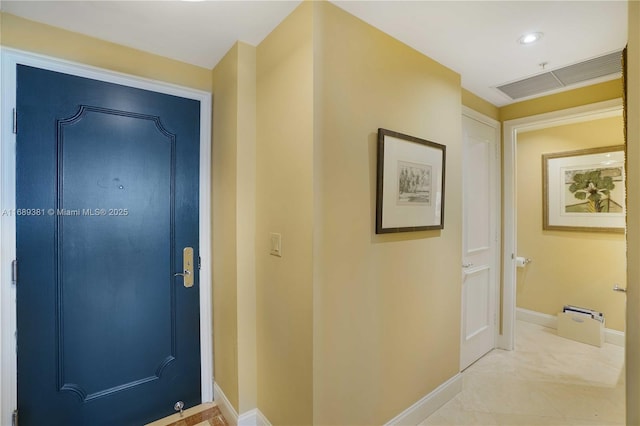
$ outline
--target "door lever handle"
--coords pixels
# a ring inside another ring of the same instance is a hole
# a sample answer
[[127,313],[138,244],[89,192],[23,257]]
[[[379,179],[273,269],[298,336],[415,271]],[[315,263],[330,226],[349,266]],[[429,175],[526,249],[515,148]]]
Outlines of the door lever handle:
[[188,288],[193,286],[194,282],[193,269],[194,262],[193,261],[193,247],[185,247],[183,250],[183,272],[174,274],[174,277],[179,276],[183,277],[183,281],[184,287]]
[[612,289],[613,291],[626,293],[626,288],[622,288],[617,285],[619,284],[615,284],[613,288]]
[[467,268],[469,268],[473,266],[473,263],[464,263],[463,262],[462,267],[466,269]]

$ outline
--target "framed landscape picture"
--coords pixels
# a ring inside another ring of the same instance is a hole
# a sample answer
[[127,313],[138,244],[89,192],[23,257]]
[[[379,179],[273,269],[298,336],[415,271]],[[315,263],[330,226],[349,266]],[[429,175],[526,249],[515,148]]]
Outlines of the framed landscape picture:
[[386,233],[444,229],[444,186],[446,147],[433,142],[381,128],[378,132],[378,140],[376,234]]
[[626,215],[625,192],[624,146],[614,146],[542,155],[543,169],[543,230],[558,230],[604,232],[624,232]]

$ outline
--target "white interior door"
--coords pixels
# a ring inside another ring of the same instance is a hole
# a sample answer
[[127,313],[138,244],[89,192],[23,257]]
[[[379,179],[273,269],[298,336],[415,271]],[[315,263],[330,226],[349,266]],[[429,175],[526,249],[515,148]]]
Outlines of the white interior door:
[[499,172],[499,123],[470,110],[465,109],[462,116],[463,132],[463,217],[462,296],[461,347],[460,368],[463,370],[495,347],[497,331],[498,281],[498,235],[500,215],[499,194],[500,189]]

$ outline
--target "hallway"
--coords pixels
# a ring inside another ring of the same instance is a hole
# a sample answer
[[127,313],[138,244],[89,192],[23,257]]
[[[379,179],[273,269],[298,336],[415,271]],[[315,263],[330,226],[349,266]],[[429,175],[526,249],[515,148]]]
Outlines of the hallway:
[[624,348],[607,343],[600,348],[558,337],[555,330],[517,320],[516,331],[516,350],[511,352],[499,350],[494,350],[467,369],[463,374],[463,391],[420,424],[425,426],[444,425],[458,426],[465,425],[528,425],[597,425],[604,426],[624,424],[625,408],[624,367]]

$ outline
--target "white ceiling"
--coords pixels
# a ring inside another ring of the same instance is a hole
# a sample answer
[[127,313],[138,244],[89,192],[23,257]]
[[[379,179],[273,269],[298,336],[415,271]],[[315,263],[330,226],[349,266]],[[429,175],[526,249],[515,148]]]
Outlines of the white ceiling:
[[[461,74],[463,87],[497,106],[505,105],[513,101],[493,87],[543,72],[540,63],[547,62],[546,70],[554,69],[623,49],[627,38],[627,1],[346,1],[334,0],[333,3],[437,61]],[[301,1],[150,1],[19,1],[3,0],[1,6],[3,11],[34,20],[212,69],[237,40],[257,46]],[[516,41],[522,34],[533,31],[544,32],[541,42],[528,46],[521,45]]]

